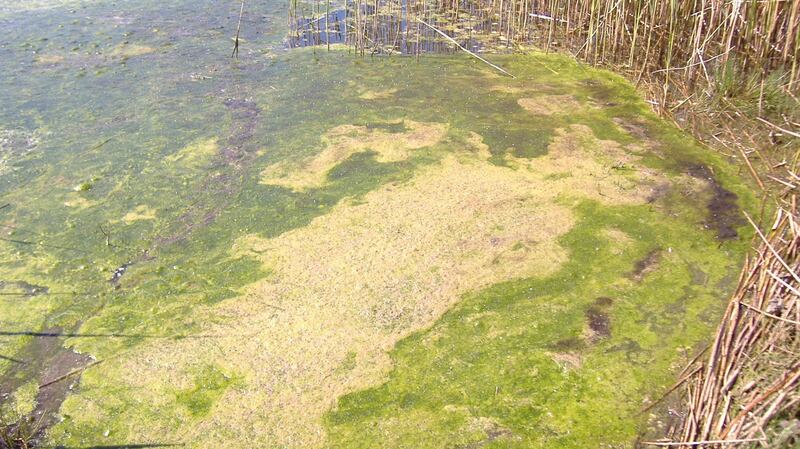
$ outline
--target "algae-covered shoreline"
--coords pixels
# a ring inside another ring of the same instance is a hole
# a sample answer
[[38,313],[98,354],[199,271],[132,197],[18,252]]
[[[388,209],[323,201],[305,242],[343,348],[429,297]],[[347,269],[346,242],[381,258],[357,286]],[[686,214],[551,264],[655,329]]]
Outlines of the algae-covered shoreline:
[[[0,223],[4,228],[0,266],[0,373],[3,415],[6,422],[37,410],[56,387],[65,391],[43,438],[51,445],[75,446],[180,443],[190,447],[542,447],[631,446],[639,433],[657,424],[638,412],[674,381],[675,371],[710,334],[739,268],[750,232],[736,216],[756,206],[751,192],[728,163],[651,114],[633,88],[617,75],[580,66],[566,57],[536,53],[495,57],[518,78],[501,77],[463,56],[359,59],[344,51],[284,50],[276,32],[246,35],[248,52],[232,63],[218,27],[229,10],[199,18],[194,31],[167,20],[154,20],[160,7],[143,1],[125,14],[104,5],[85,6],[73,19],[56,10],[28,23],[57,30],[45,41],[2,34],[3,54],[23,67],[0,76],[3,94],[2,129],[11,131],[1,150],[9,169],[0,174]],[[94,360],[102,362],[52,385],[41,386]],[[191,9],[179,1],[169,13],[185,18]],[[268,23],[278,22],[283,11],[264,7]],[[78,35],[77,51],[63,43],[71,35]]]

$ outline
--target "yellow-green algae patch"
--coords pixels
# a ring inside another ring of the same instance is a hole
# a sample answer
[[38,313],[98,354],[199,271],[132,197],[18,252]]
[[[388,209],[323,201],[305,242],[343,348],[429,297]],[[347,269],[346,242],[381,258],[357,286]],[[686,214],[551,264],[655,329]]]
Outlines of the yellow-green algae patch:
[[[518,104],[527,111],[534,114],[547,116],[557,114],[564,114],[577,111],[579,109],[587,107],[570,95],[541,95],[536,97],[524,97],[517,100]],[[514,93],[514,88],[508,88],[500,90],[509,93]],[[499,90],[499,87],[494,88]]]
[[[708,315],[714,292],[692,284],[689,267],[700,262],[712,285],[723,284],[730,261],[723,255],[698,254],[694,249],[713,242],[713,236],[687,236],[685,225],[654,212],[648,220],[647,206],[600,206],[588,201],[577,205],[577,225],[558,240],[570,253],[570,259],[554,276],[501,283],[463,299],[428,331],[414,335],[400,343],[391,355],[395,366],[385,384],[343,397],[327,418],[329,437],[326,448],[431,448],[493,444],[511,448],[582,447],[632,447],[637,427],[647,422],[639,410],[655,398],[644,393],[655,385],[667,383],[676,348],[686,352],[714,321]],[[657,269],[638,281],[626,276],[633,268],[628,261],[646,256],[651,249],[671,245]],[[475,419],[488,419],[504,428],[507,438],[496,442],[492,431],[474,432]],[[608,238],[609,229],[631,235],[632,244],[621,248]],[[594,314],[603,314],[611,329],[608,334],[591,329]]]
[[447,125],[440,123],[426,123],[409,120],[404,120],[387,125],[395,125],[401,128],[398,132],[358,125],[341,125],[327,132],[323,138],[325,146],[322,152],[302,162],[281,162],[267,167],[262,173],[261,183],[283,186],[297,190],[302,190],[321,186],[325,183],[327,173],[334,167],[354,154],[369,151],[375,152],[377,162],[395,162],[404,160],[410,157],[412,151],[432,146],[441,141],[447,133]]
[[122,221],[126,223],[131,223],[136,221],[145,220],[155,220],[157,211],[154,209],[146,205],[137,205],[134,209],[125,214],[122,218]]
[[397,89],[386,89],[384,90],[376,90],[378,91],[369,90],[365,91],[359,95],[359,98],[363,100],[377,100],[388,99],[392,97],[397,91]]
[[172,163],[183,167],[196,168],[206,164],[210,159],[218,153],[219,147],[217,138],[210,138],[198,141],[186,146],[175,153],[165,158],[168,163]]
[[126,58],[130,57],[139,56],[151,53],[155,51],[155,49],[149,46],[138,44],[124,43],[118,45],[111,50],[110,55],[114,56]]
[[[392,369],[387,353],[403,336],[432,325],[465,294],[505,281],[545,277],[558,272],[570,256],[559,241],[576,223],[569,202],[590,199],[608,205],[644,204],[656,176],[643,171],[622,172],[611,169],[604,161],[623,156],[619,144],[596,139],[587,127],[575,126],[561,131],[546,156],[503,166],[491,164],[479,134],[470,133],[462,150],[440,155],[440,161],[419,169],[409,181],[389,184],[367,193],[357,202],[343,202],[307,225],[270,239],[250,235],[236,240],[232,256],[258,259],[271,274],[242,293],[204,312],[212,323],[202,333],[221,336],[212,343],[199,338],[152,342],[122,357],[101,379],[89,374],[84,378],[84,389],[101,391],[108,382],[136,397],[143,410],[134,412],[140,419],[117,424],[127,434],[151,440],[160,437],[183,441],[191,447],[254,445],[300,448],[327,447],[322,417],[339,396],[379,383]],[[242,382],[234,388],[213,388],[217,393],[202,393],[192,373],[212,364],[241,375]],[[108,399],[88,394],[69,398],[63,408],[78,421],[101,422],[114,419],[92,405]],[[325,137],[347,155],[359,150],[363,144],[355,138],[331,139],[354,127],[340,127]],[[171,406],[162,393],[179,384],[178,407]],[[550,174],[572,166],[572,176],[552,181]],[[423,126],[444,133],[445,125],[411,125],[415,133]],[[155,409],[162,415],[155,424],[145,411]],[[181,419],[187,407],[193,419]]]

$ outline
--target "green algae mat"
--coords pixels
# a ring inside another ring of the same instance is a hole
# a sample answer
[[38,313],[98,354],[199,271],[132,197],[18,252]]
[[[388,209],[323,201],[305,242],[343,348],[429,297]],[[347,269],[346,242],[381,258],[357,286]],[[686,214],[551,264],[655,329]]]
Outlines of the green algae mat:
[[229,58],[239,3],[118,1],[35,3],[36,12],[19,2],[0,10],[0,372],[0,416],[4,423],[39,422],[38,441],[48,447],[122,447],[133,445],[180,445],[193,448],[543,448],[632,447],[641,435],[657,433],[665,420],[645,409],[670,387],[682,367],[708,340],[733,285],[750,236],[740,212],[754,209],[754,198],[731,165],[653,115],[631,85],[613,74],[580,66],[568,58],[537,53],[491,56],[517,78],[507,77],[464,55],[358,58],[344,49],[284,49],[286,4],[248,5],[239,60]]

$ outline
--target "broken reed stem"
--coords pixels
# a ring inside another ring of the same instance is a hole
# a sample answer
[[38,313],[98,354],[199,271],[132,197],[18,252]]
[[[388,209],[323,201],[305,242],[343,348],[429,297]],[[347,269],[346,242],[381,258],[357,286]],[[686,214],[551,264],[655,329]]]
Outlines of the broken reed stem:
[[758,313],[760,313],[771,318],[779,320],[800,326],[800,321],[792,320],[775,315],[762,310],[752,306],[743,302],[738,302],[743,306]]

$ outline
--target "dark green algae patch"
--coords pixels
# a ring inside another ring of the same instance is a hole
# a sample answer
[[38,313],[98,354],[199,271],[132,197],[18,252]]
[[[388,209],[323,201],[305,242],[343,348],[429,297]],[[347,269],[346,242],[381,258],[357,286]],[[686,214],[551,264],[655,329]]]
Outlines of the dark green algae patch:
[[[13,169],[0,175],[0,219],[4,229],[0,273],[0,321],[0,383],[17,386],[1,402],[7,418],[32,412],[31,404],[10,409],[9,404],[30,403],[30,382],[43,384],[59,371],[30,372],[13,367],[36,354],[37,339],[57,339],[60,345],[104,361],[85,372],[89,382],[75,385],[70,394],[115,399],[96,402],[121,421],[76,424],[70,417],[83,411],[62,407],[61,422],[48,431],[53,444],[124,444],[139,441],[126,431],[125,420],[159,423],[160,415],[143,409],[135,394],[103,381],[103,371],[117,356],[154,339],[180,339],[198,335],[204,325],[194,311],[238,294],[239,289],[268,275],[257,262],[230,257],[231,244],[243,234],[273,237],[310,223],[346,198],[358,198],[384,184],[408,180],[419,167],[433,164],[476,131],[490,148],[492,163],[506,164],[505,154],[531,159],[544,154],[557,129],[574,124],[588,125],[597,137],[626,144],[647,141],[641,164],[670,175],[713,176],[714,184],[702,191],[667,189],[642,206],[606,207],[586,200],[568,204],[580,219],[561,241],[571,258],[554,276],[510,281],[468,295],[436,324],[403,340],[392,353],[394,368],[384,384],[342,397],[325,418],[329,447],[628,447],[651,422],[640,410],[673,382],[676,368],[710,335],[745,251],[750,231],[731,219],[736,235],[720,242],[713,214],[738,212],[708,210],[720,190],[734,193],[736,206],[754,210],[754,198],[730,165],[651,115],[629,84],[613,74],[579,66],[568,58],[538,54],[492,57],[518,77],[511,81],[462,56],[372,59],[355,57],[344,51],[282,51],[274,36],[246,36],[260,49],[235,63],[213,55],[228,53],[228,43],[212,39],[219,19],[208,13],[196,31],[149,24],[158,8],[143,1],[123,28],[98,20],[107,12],[102,5],[83,8],[81,16],[66,20],[54,12],[27,19],[31,31],[51,29],[45,37],[2,35],[2,57],[20,64],[0,77],[3,127],[37,133],[39,146],[9,160]],[[259,174],[268,164],[310,156],[322,150],[321,134],[341,124],[394,127],[401,119],[449,123],[446,140],[401,162],[379,163],[370,152],[356,154],[330,170],[325,186],[301,192],[259,184]],[[180,409],[199,423],[222,396],[245,380],[216,366],[198,366],[193,384],[174,391],[165,406]],[[534,116],[516,104],[520,96],[571,95],[583,107],[553,116]],[[216,138],[219,152],[194,167],[164,162],[182,148]],[[111,56],[115,49],[133,42],[154,51],[127,57]],[[62,62],[35,63],[30,50],[63,56]],[[155,212],[153,218],[122,220],[140,205]],[[655,251],[659,260],[637,276],[637,263]],[[620,246],[607,231],[620,230],[632,240]],[[364,92],[390,90],[388,98],[362,99]],[[68,47],[60,43],[80,30],[78,42]],[[197,15],[181,3],[174,14]],[[18,286],[40,286],[38,293]]]

